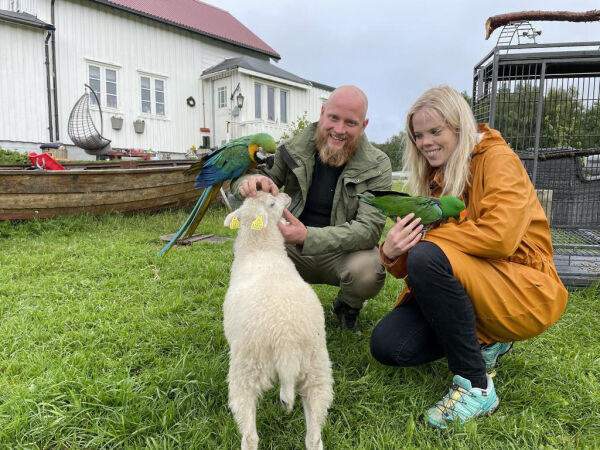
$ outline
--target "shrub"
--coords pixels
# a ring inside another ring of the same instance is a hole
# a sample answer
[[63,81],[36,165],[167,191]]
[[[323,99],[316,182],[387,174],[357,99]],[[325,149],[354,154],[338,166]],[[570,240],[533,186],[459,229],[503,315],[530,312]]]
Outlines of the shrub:
[[7,150],[0,147],[0,164],[27,164],[30,162],[26,154],[21,153],[17,151]]

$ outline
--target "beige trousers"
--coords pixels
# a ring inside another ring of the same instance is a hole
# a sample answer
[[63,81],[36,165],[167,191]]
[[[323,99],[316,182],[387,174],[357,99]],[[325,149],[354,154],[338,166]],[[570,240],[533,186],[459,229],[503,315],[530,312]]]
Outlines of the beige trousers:
[[301,247],[287,243],[286,248],[288,255],[305,281],[311,284],[325,284],[340,287],[338,298],[353,308],[361,309],[367,299],[374,298],[384,285],[386,275],[384,267],[380,264],[378,248],[347,253],[329,253],[312,256],[301,256]]

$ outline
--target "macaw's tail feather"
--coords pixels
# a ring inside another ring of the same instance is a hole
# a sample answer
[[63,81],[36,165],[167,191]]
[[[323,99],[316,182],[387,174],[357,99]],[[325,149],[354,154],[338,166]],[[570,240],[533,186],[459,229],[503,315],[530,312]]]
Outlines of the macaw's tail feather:
[[215,196],[210,194],[213,192],[218,192],[220,188],[220,184],[219,186],[211,186],[205,189],[184,223],[171,240],[158,254],[160,256],[167,252],[182,235],[186,232],[186,237],[190,236],[195,229],[202,218],[211,200],[206,201],[210,197],[211,199]]
[[213,199],[217,196],[224,182],[219,182],[205,189],[206,197],[204,201],[197,211],[189,224],[185,233],[185,238],[192,236],[198,225],[204,216],[206,211],[208,207],[211,203]]

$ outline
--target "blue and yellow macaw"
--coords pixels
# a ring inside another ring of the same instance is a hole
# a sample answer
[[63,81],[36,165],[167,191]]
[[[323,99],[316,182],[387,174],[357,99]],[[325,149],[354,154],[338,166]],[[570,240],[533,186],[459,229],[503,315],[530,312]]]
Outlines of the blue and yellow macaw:
[[171,247],[182,235],[186,238],[192,235],[203,217],[211,201],[215,198],[225,181],[240,176],[249,169],[263,163],[272,164],[272,158],[267,158],[265,153],[260,150],[271,154],[275,153],[277,146],[272,136],[266,133],[260,133],[252,135],[241,137],[225,144],[211,152],[183,173],[197,175],[195,182],[195,189],[204,188],[203,192],[190,214],[180,229],[171,240],[158,254],[161,255],[168,251]]

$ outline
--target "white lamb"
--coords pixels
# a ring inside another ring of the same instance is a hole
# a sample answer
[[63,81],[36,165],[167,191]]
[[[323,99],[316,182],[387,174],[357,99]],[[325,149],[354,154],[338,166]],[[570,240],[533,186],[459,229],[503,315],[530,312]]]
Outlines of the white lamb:
[[230,347],[229,388],[229,404],[242,435],[241,449],[257,449],[259,439],[256,429],[256,407],[261,394],[272,387],[278,379],[280,384],[280,401],[288,413],[293,409],[296,388],[302,398],[307,428],[305,442],[307,449],[322,449],[321,430],[333,397],[333,382],[331,364],[327,350],[323,308],[312,288],[300,276],[286,253],[283,238],[277,226],[283,211],[290,203],[290,197],[282,192],[275,196],[260,191],[255,197],[247,198],[239,209],[229,214],[225,220],[225,226],[240,228],[233,247],[234,255],[230,283],[224,302],[224,332]]

